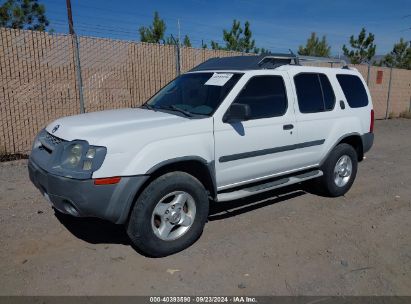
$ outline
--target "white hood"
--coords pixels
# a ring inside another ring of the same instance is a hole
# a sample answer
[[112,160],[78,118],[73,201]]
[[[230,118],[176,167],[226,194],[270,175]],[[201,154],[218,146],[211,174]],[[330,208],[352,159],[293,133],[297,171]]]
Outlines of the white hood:
[[101,168],[93,174],[93,177],[100,177],[117,175],[126,175],[144,174],[148,169],[164,159],[180,157],[188,155],[197,155],[208,160],[212,160],[213,150],[213,118],[191,119],[163,112],[137,108],[122,109],[96,112],[60,118],[47,126],[46,130],[50,133],[65,140],[86,140],[90,145],[103,146],[107,148],[107,155]]
[[87,140],[90,144],[95,144],[103,138],[109,137],[112,135],[117,135],[139,131],[144,131],[148,129],[164,126],[169,126],[176,123],[182,123],[188,121],[186,118],[162,112],[136,108],[123,109],[95,112],[65,117],[57,119],[46,127],[47,131],[55,136],[69,141],[77,139]]

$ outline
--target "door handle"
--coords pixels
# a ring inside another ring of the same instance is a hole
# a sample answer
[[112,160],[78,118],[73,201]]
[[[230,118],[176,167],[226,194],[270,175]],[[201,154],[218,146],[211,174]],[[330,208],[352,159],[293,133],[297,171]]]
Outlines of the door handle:
[[293,124],[285,124],[287,125],[283,125],[283,130],[290,130],[294,128]]

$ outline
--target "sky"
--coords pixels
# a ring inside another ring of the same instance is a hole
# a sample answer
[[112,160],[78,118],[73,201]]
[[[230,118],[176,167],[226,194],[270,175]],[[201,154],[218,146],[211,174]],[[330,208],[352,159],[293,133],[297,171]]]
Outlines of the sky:
[[[374,34],[377,47],[377,54],[381,55],[391,51],[394,43],[402,37],[407,41],[411,41],[411,0],[346,0],[342,1],[324,0],[313,0],[309,1],[297,0],[233,0],[229,1],[219,0],[144,0],[71,0],[76,34],[130,40],[139,40],[138,27],[151,25],[154,11],[158,11],[167,26],[166,35],[178,36],[178,22],[179,20],[181,37],[187,34],[190,38],[194,47],[200,47],[202,39],[210,47],[210,39],[223,44],[222,30],[231,28],[233,18],[242,22],[249,21],[257,47],[263,47],[273,52],[286,52],[290,49],[296,52],[299,45],[304,44],[312,31],[321,36],[325,34],[331,47],[332,56],[342,54],[341,48],[343,44],[349,44],[349,36],[358,34],[363,26]],[[58,33],[68,33],[66,0],[38,0],[46,6],[46,14],[51,23],[50,26]]]

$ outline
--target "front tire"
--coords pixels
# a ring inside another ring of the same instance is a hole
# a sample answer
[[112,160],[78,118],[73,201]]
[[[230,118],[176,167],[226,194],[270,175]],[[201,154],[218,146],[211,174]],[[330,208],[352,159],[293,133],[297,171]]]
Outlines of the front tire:
[[333,197],[341,196],[348,192],[354,181],[356,176],[358,163],[358,157],[354,148],[350,145],[343,143],[338,145],[334,148],[321,168],[324,174],[320,179],[320,184],[326,195]]
[[172,172],[163,175],[151,182],[142,192],[138,198],[131,213],[127,229],[127,233],[134,246],[145,255],[153,257],[163,257],[180,251],[190,246],[198,239],[202,232],[208,216],[209,206],[208,195],[203,185],[194,177],[184,172]]

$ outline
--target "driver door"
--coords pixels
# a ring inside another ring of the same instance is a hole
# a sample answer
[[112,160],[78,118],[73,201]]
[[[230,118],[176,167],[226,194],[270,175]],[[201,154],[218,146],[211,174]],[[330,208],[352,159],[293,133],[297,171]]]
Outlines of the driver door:
[[292,147],[297,141],[297,131],[295,127],[294,104],[294,96],[287,81],[283,79],[289,75],[285,75],[277,74],[251,76],[233,101],[235,103],[248,104],[251,110],[251,116],[249,120],[235,123],[225,123],[220,119],[215,118],[215,155],[216,177],[218,190],[221,190],[260,180],[298,167],[298,162],[294,163],[297,157]]

